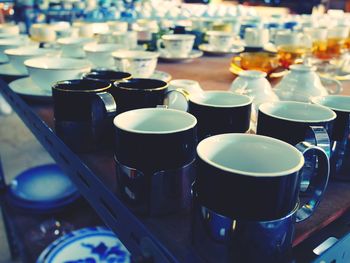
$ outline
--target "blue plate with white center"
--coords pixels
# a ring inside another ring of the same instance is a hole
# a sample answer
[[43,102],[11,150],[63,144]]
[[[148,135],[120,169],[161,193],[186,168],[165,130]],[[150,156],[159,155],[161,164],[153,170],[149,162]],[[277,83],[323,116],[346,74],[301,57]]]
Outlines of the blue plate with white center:
[[49,164],[28,169],[20,174],[10,183],[9,190],[9,198],[12,203],[18,207],[41,211],[50,210],[62,207],[76,200],[79,196],[77,189],[66,174],[55,164]]
[[37,260],[37,263],[60,263],[64,262],[75,263],[88,262],[111,263],[130,263],[130,253],[116,236],[113,232],[103,227],[87,227],[67,234],[56,240],[43,251]]

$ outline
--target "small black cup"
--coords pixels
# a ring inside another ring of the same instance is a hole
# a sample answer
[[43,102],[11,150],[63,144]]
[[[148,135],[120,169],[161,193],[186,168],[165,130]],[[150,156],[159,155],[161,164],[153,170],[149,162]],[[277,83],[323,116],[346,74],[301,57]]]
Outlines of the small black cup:
[[350,96],[336,95],[326,95],[328,96],[316,97],[312,98],[311,100],[313,103],[325,106],[329,108],[335,112],[337,116],[334,123],[333,132],[331,139],[331,178],[341,180],[350,181],[350,163],[347,161],[350,156]]
[[[336,115],[333,111],[323,106],[309,104],[300,102],[288,101],[281,101],[279,102],[263,103],[265,104],[260,105],[258,112],[257,129],[257,134],[264,135],[282,140],[293,145],[305,140],[310,129],[310,126],[319,127],[323,127],[327,132],[329,137],[331,137],[333,130],[333,126]],[[323,147],[330,156],[330,145]]]
[[198,138],[201,140],[207,137],[223,133],[244,133],[249,130],[252,100],[250,97],[238,94],[228,91],[205,91],[197,94],[191,94],[189,101],[189,112],[197,118],[198,122]]
[[72,80],[60,81],[53,85],[52,90],[54,105],[54,111],[55,129],[58,136],[75,151],[87,151],[94,150],[109,143],[112,138],[113,128],[112,119],[116,114],[116,104],[114,98],[109,92],[112,87],[110,83],[105,81],[87,80],[76,79]]
[[94,80],[107,81],[113,83],[117,81],[124,81],[130,79],[131,79],[132,75],[130,73],[112,70],[111,69],[97,68],[98,69],[94,69],[89,72],[84,74],[82,77],[84,79]]
[[144,108],[153,108],[162,105],[166,104],[169,95],[174,92],[180,93],[182,99],[187,100],[186,94],[185,94],[178,90],[168,90],[168,83],[160,80],[154,79],[138,78],[134,78],[129,80],[121,82],[115,82],[114,85],[113,94],[115,94],[116,99],[118,103],[118,108],[117,110],[118,114],[127,111],[135,109]]
[[324,187],[316,189],[316,194],[309,199],[306,205],[299,209],[297,215],[298,221],[305,220],[313,213],[319,202],[328,181],[329,169],[328,157],[323,149],[309,144],[300,143],[295,147],[280,140],[259,135],[231,133],[212,136],[201,141],[197,146],[196,173],[196,185],[198,201],[204,206],[218,213],[231,218],[254,221],[272,220],[284,217],[292,211],[297,204],[299,197],[300,186],[302,179],[302,173],[305,162],[305,156],[311,153],[319,156],[319,168],[315,174],[318,182]]
[[119,195],[129,206],[135,212],[140,214],[157,215],[171,213],[183,208],[189,207],[191,198],[190,189],[194,178],[193,167],[195,156],[195,148],[197,144],[196,129],[197,119],[187,112],[162,108],[144,108],[128,111],[120,114],[114,119],[116,142],[115,155],[117,178],[117,191]]

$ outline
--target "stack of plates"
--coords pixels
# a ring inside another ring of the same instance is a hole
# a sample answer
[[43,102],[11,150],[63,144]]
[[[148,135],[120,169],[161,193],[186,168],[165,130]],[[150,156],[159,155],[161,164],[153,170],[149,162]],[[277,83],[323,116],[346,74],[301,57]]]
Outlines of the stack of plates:
[[115,263],[130,263],[130,255],[128,251],[125,247],[115,235],[114,233],[107,229],[102,227],[90,227],[88,228],[84,228],[70,233],[61,237],[48,246],[41,254],[37,260],[37,263],[51,263],[74,262],[86,262]]
[[56,164],[49,164],[47,165],[39,166],[27,170],[18,175],[11,183],[9,188],[8,197],[9,201],[15,206],[21,208],[26,209],[32,212],[47,213],[58,211],[67,205],[75,201],[80,196],[76,188],[70,180]]

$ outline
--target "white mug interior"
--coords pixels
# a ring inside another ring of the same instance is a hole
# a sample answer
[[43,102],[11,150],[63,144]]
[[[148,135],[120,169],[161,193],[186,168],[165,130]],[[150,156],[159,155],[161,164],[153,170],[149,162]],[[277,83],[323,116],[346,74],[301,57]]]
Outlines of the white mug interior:
[[221,108],[225,108],[245,106],[251,104],[252,102],[252,98],[248,96],[234,93],[229,91],[204,91],[204,92],[196,94],[191,95],[189,100],[196,104],[204,106]]
[[125,112],[118,115],[114,118],[114,125],[118,128],[125,131],[134,133],[145,134],[166,134],[175,133],[188,130],[194,127],[197,123],[196,118],[192,115],[186,112],[177,110],[160,108],[145,108],[141,109],[138,109]]
[[221,134],[204,139],[197,145],[197,154],[201,159],[210,165],[227,172],[239,174],[247,176],[258,177],[270,177],[285,176],[291,174],[300,170],[304,164],[304,160],[303,156],[296,148],[289,144],[276,139],[264,136],[248,134]]
[[319,105],[312,104],[300,102],[288,101],[281,101],[275,102],[264,103],[260,105],[259,110],[263,113],[269,116],[279,119],[297,122],[317,123],[330,121],[336,119],[336,113],[326,107]]

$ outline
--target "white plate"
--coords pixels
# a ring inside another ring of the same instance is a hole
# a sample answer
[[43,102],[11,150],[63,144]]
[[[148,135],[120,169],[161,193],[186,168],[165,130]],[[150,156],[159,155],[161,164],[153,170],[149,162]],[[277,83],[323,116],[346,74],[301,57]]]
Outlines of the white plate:
[[25,74],[20,72],[13,67],[10,63],[5,63],[7,64],[0,64],[0,75],[17,76],[26,76],[29,74]]
[[150,78],[155,79],[161,80],[167,82],[169,82],[172,78],[172,76],[168,73],[162,71],[158,71],[156,70],[152,75]]
[[32,98],[43,100],[51,100],[52,96],[52,94],[51,87],[46,90],[44,90],[40,88],[34,83],[30,77],[28,77],[24,78],[18,79],[10,83],[9,82],[9,87],[16,93],[20,95]]
[[225,50],[218,50],[208,44],[201,44],[200,46],[199,44],[199,49],[205,53],[212,55],[216,55],[221,56],[230,54],[235,53],[239,53],[244,51],[244,47],[240,46],[234,46],[229,49]]
[[192,50],[187,56],[183,56],[179,57],[171,55],[170,54],[163,51],[161,52],[160,53],[159,59],[164,61],[171,62],[179,62],[186,61],[201,57],[203,54],[203,52],[199,50]]

